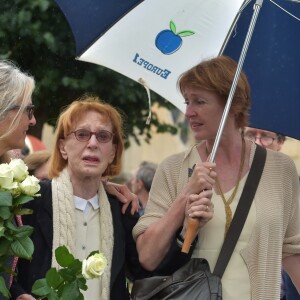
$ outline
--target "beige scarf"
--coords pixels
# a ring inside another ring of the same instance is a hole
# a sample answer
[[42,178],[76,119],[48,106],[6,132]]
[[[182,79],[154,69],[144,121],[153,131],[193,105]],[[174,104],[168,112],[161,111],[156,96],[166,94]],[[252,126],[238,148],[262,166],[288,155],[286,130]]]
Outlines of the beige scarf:
[[[75,207],[73,197],[73,189],[67,169],[64,169],[57,178],[52,179],[52,191],[53,213],[53,240],[52,263],[52,267],[59,268],[59,266],[55,258],[55,249],[60,246],[65,245],[71,253],[75,253],[75,229],[76,225],[75,214]],[[112,257],[114,241],[112,217],[110,205],[108,201],[107,195],[101,182],[98,192],[100,209],[100,227],[101,249],[99,249],[105,256],[108,262],[108,266],[101,278],[101,300],[110,300],[110,283],[111,273]]]

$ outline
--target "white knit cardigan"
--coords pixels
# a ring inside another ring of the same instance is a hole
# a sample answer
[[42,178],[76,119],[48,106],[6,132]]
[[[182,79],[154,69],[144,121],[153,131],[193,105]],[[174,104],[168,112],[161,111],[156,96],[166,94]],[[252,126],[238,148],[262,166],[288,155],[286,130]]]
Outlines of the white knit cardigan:
[[[73,197],[73,189],[67,169],[64,169],[60,174],[60,175],[52,180],[52,191],[53,213],[53,238],[52,261],[52,267],[58,268],[59,266],[56,261],[54,250],[59,246],[65,245],[71,253],[75,253],[75,230],[76,226],[75,211],[75,207]],[[101,277],[101,300],[110,300],[110,283],[112,259],[114,241],[112,217],[110,205],[102,183],[101,182],[98,190],[100,210],[100,231],[101,247],[100,251],[104,254],[108,261],[108,265],[104,273]]]

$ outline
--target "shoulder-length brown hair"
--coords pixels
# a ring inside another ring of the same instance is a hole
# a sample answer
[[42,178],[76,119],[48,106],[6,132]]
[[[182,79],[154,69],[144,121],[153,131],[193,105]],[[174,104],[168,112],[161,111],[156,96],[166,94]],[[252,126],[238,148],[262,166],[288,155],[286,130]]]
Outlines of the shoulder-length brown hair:
[[[220,56],[209,60],[203,61],[189,70],[182,74],[178,81],[179,88],[182,94],[185,87],[190,86],[197,88],[206,90],[215,93],[221,97],[224,107],[228,98],[235,74],[237,66],[237,63],[232,59],[226,56]],[[248,125],[250,102],[250,85],[244,72],[241,72],[231,106],[230,112],[235,118],[236,126],[239,128],[243,128]]]
[[56,128],[54,150],[50,159],[49,168],[49,177],[51,178],[59,176],[60,172],[66,167],[67,161],[62,156],[60,152],[59,143],[60,139],[64,139],[73,129],[77,121],[89,111],[94,111],[99,113],[106,121],[111,123],[114,136],[113,137],[113,142],[116,146],[116,153],[113,162],[108,167],[103,174],[103,176],[114,176],[119,174],[121,170],[121,162],[124,145],[123,142],[123,121],[120,113],[111,105],[103,102],[97,97],[86,96],[73,102],[61,113],[58,119]]

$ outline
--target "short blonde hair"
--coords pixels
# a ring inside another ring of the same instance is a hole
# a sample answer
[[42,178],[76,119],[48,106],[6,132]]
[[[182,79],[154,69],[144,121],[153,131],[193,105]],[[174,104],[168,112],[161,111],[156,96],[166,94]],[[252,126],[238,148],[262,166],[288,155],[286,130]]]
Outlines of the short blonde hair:
[[116,153],[113,162],[110,164],[102,175],[105,176],[114,176],[119,174],[121,170],[121,160],[124,146],[123,141],[123,121],[120,113],[111,105],[103,102],[97,97],[85,96],[84,97],[71,103],[60,115],[57,124],[55,139],[54,150],[50,159],[49,168],[49,177],[51,178],[59,176],[60,172],[67,166],[67,161],[61,156],[59,145],[60,139],[64,139],[72,129],[75,123],[85,114],[90,111],[98,112],[106,121],[111,123],[114,136],[113,137],[113,142],[116,146]]

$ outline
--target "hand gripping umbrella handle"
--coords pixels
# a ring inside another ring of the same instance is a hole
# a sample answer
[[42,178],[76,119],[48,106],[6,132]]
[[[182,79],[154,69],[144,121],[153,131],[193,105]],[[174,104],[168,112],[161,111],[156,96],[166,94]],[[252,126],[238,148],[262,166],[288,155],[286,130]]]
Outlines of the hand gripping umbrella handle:
[[181,252],[188,254],[190,249],[192,243],[195,238],[196,237],[199,226],[200,220],[197,218],[193,218],[189,217],[188,219],[187,226],[188,224],[186,233],[182,247]]

